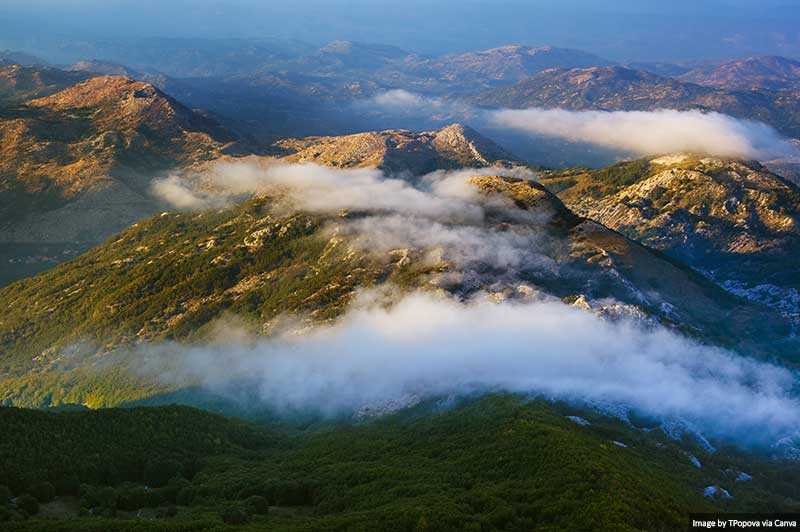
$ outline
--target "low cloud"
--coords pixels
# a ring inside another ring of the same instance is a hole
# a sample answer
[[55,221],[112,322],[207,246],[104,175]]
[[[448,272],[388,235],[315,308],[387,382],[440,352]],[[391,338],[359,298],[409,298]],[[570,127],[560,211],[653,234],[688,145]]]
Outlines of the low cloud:
[[462,102],[417,94],[402,90],[393,90],[380,94],[360,104],[363,109],[369,109],[392,116],[401,116],[421,119],[439,116],[451,121],[471,121],[483,129],[510,130],[526,133],[533,136],[560,139],[576,143],[586,143],[634,155],[655,155],[678,152],[688,152],[716,156],[764,160],[800,156],[800,152],[773,128],[760,122],[740,119],[716,112],[666,110],[644,111],[574,111],[542,108],[486,110],[472,107]]
[[[434,260],[442,260],[459,269],[473,270],[487,266],[498,269],[554,270],[553,262],[539,250],[543,237],[539,227],[550,218],[547,211],[530,213],[517,208],[506,198],[479,194],[477,188],[467,182],[473,176],[496,175],[532,179],[535,175],[525,167],[509,168],[504,167],[472,168],[450,171],[439,170],[422,176],[387,177],[377,168],[341,170],[314,164],[285,164],[277,161],[220,162],[203,175],[186,178],[172,176],[154,183],[153,192],[175,207],[192,210],[220,206],[249,195],[279,191],[287,201],[281,203],[280,209],[291,208],[313,213],[335,215],[345,211],[358,211],[364,215],[351,218],[330,217],[328,231],[351,237],[351,245],[380,254],[402,248],[436,250],[439,254]],[[505,209],[509,218],[529,222],[509,227],[497,228],[485,223],[487,209]]]
[[312,212],[335,212],[345,210],[359,210],[388,211],[422,215],[433,218],[445,218],[480,219],[480,209],[475,205],[476,191],[466,183],[470,177],[481,175],[496,175],[533,178],[534,174],[526,168],[489,167],[451,171],[438,171],[422,176],[390,177],[377,168],[337,169],[310,163],[288,164],[280,162],[253,161],[231,162],[217,162],[205,173],[185,177],[174,175],[153,182],[152,193],[175,208],[191,210],[214,207],[230,203],[250,195],[279,190],[292,199],[298,208]]
[[700,428],[705,435],[748,445],[767,445],[795,432],[800,424],[800,403],[792,390],[797,378],[787,369],[747,359],[723,350],[700,345],[661,328],[625,320],[612,322],[554,300],[495,303],[484,297],[466,303],[425,293],[413,293],[388,306],[375,293],[365,293],[336,324],[254,341],[224,339],[218,344],[192,348],[165,346],[150,359],[168,358],[173,370],[159,373],[169,382],[198,382],[218,393],[233,393],[245,381],[255,386],[258,399],[280,412],[312,411],[326,415],[352,414],[364,408],[406,404],[415,400],[501,391],[529,394],[590,405],[611,404],[672,424],[677,420]]
[[378,122],[389,127],[397,127],[397,121],[410,120],[415,124],[424,127],[433,127],[436,122],[442,124],[478,120],[482,112],[469,104],[455,99],[448,99],[411,92],[403,89],[394,89],[379,93],[369,99],[353,102],[351,111],[361,118],[379,118]]
[[495,127],[503,127],[542,136],[564,139],[569,141],[589,143],[638,155],[652,155],[677,152],[690,152],[716,156],[752,159],[763,159],[783,156],[793,151],[789,143],[771,127],[759,122],[738,119],[714,112],[664,110],[650,111],[570,111],[559,109],[530,108],[523,110],[502,110],[489,112],[487,119]]

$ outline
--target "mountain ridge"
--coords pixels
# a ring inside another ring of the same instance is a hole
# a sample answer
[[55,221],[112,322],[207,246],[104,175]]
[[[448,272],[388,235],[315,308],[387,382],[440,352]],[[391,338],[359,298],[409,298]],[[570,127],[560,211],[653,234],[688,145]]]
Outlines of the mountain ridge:
[[678,79],[706,86],[716,87],[728,90],[765,90],[774,91],[787,90],[796,91],[800,90],[800,62],[780,56],[753,56],[748,58],[729,60],[716,65],[693,69],[680,75]]
[[524,108],[530,107],[561,108],[570,110],[647,111],[663,109],[716,111],[736,117],[761,121],[771,125],[786,135],[793,137],[800,136],[800,96],[789,94],[778,96],[767,93],[747,91],[731,91],[694,84],[644,71],[615,66],[578,69],[552,69],[541,72],[514,85],[485,91],[468,99],[474,104],[487,107]]

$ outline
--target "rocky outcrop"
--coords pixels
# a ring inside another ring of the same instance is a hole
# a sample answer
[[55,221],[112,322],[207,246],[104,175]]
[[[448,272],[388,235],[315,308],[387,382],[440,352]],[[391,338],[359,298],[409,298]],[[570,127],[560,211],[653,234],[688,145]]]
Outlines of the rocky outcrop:
[[406,172],[417,175],[440,169],[451,169],[511,164],[515,160],[513,156],[500,147],[471,128],[456,123],[439,130],[419,133],[406,130],[390,130],[332,137],[311,137],[278,141],[274,146],[284,154],[284,161],[295,163],[307,162],[340,168],[378,167],[388,172]]
[[[549,175],[543,183],[557,185],[559,196],[577,213],[597,221],[647,245],[663,251],[703,272],[735,294],[775,307],[796,320],[800,315],[800,284],[795,273],[800,261],[800,189],[756,163],[685,155],[672,155],[643,162],[634,162],[607,169],[565,176]],[[569,186],[562,188],[565,180],[569,181]],[[621,175],[626,176],[620,186]]]

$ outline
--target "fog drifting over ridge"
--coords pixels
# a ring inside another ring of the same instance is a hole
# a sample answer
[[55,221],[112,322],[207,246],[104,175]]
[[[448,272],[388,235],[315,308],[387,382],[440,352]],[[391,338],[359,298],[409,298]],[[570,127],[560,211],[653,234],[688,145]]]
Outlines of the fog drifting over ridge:
[[214,392],[235,396],[243,381],[254,385],[258,399],[280,412],[312,411],[325,415],[349,415],[363,408],[450,396],[465,396],[490,392],[513,392],[590,405],[614,405],[666,422],[679,420],[699,429],[704,435],[748,445],[766,446],[796,431],[800,423],[800,403],[792,390],[797,377],[784,368],[747,359],[723,350],[701,345],[659,327],[648,327],[626,320],[612,322],[556,300],[537,300],[497,303],[483,296],[466,302],[427,293],[411,293],[387,308],[374,293],[366,292],[354,303],[350,311],[334,324],[258,340],[231,339],[228,331],[218,344],[188,348],[166,345],[149,354],[151,364],[168,354],[172,370],[160,375],[169,383],[198,382]]
[[[170,384],[198,384],[224,396],[238,397],[243,382],[254,387],[258,400],[281,413],[312,412],[328,416],[351,415],[366,407],[409,404],[419,400],[494,392],[512,392],[583,404],[613,406],[668,423],[679,420],[710,436],[745,445],[768,446],[783,437],[793,435],[800,424],[800,401],[796,395],[797,375],[784,368],[697,343],[648,320],[620,317],[614,322],[546,295],[516,279],[516,296],[501,302],[481,291],[465,301],[441,292],[394,293],[391,288],[361,292],[345,314],[332,324],[284,330],[269,338],[253,337],[226,325],[209,345],[189,347],[170,344],[145,348],[146,369]],[[502,169],[470,169],[452,172],[442,171],[408,181],[384,176],[378,169],[339,170],[308,164],[266,166],[246,162],[221,164],[212,172],[211,182],[229,194],[260,191],[264,186],[285,187],[298,209],[334,214],[344,208],[372,211],[353,221],[342,219],[336,228],[379,253],[398,248],[438,248],[460,271],[487,265],[508,271],[558,268],[541,249],[540,220],[529,219],[528,230],[509,228],[499,231],[484,223],[487,208],[504,206],[488,202],[465,183],[468,178]],[[178,177],[170,178],[181,192],[205,205],[206,197]],[[523,170],[504,170],[532,177]]]
[[337,169],[310,163],[288,164],[276,161],[234,161],[217,163],[204,175],[184,177],[174,175],[154,182],[152,191],[157,197],[178,208],[190,210],[224,206],[244,197],[270,191],[279,191],[289,202],[281,207],[316,213],[338,214],[344,211],[369,211],[369,215],[351,219],[337,219],[328,225],[329,233],[351,236],[353,245],[365,251],[379,254],[402,248],[442,250],[448,261],[460,269],[472,269],[487,265],[502,269],[536,268],[553,269],[552,261],[536,249],[544,237],[538,225],[547,222],[550,212],[531,213],[515,208],[506,209],[509,214],[537,224],[521,224],[513,230],[498,229],[484,223],[487,208],[506,208],[513,204],[506,198],[482,195],[468,181],[471,177],[491,175],[533,179],[536,175],[526,167],[492,167],[434,171],[424,176],[387,177],[379,168]]

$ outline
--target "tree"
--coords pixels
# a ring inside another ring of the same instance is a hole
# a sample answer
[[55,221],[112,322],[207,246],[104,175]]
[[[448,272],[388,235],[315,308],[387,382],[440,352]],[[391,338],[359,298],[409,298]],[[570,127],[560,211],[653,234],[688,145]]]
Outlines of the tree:
[[149,462],[145,469],[145,480],[150,487],[162,487],[167,485],[171,479],[181,474],[183,467],[181,463],[176,460],[166,459],[168,460],[158,460]]
[[49,482],[43,480],[32,485],[30,489],[30,494],[34,497],[41,503],[47,503],[52,501],[55,497],[55,487]]
[[16,507],[22,510],[29,515],[35,515],[39,510],[39,503],[35,497],[27,493],[19,496],[15,501]]
[[257,495],[253,495],[244,500],[245,507],[249,513],[257,515],[267,515],[269,511],[269,502],[265,497]]
[[223,510],[221,517],[224,523],[231,525],[243,525],[250,521],[250,517],[242,507],[238,505],[230,505]]

